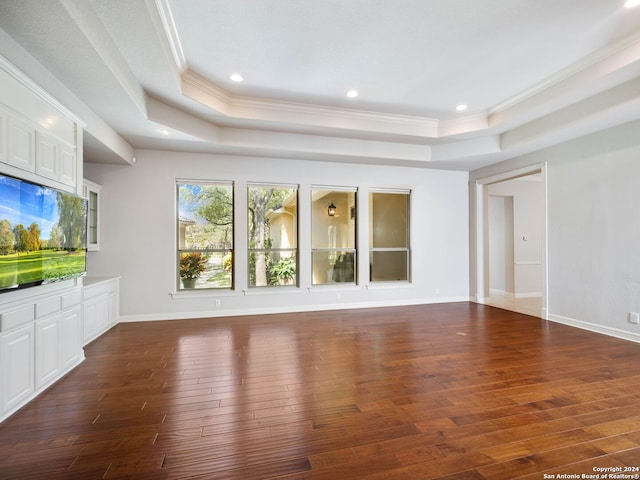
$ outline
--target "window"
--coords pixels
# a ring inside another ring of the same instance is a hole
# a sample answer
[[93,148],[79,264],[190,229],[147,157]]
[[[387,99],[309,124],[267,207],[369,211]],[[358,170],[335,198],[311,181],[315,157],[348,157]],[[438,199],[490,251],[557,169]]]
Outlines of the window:
[[229,182],[199,182],[177,181],[177,187],[178,219],[177,217],[178,246],[177,257],[178,289],[210,289],[231,288],[233,284],[233,184]]
[[297,236],[298,232],[297,215],[297,207],[298,187],[256,184],[248,186],[248,221],[249,287],[298,285]]
[[312,281],[313,285],[340,283],[356,283],[356,188],[350,188],[343,189],[315,187],[312,191]]
[[372,282],[405,281],[409,280],[409,259],[410,255],[409,242],[409,208],[410,192],[371,192],[369,196],[370,216],[369,228],[370,262],[370,276]]
[[87,249],[90,251],[99,251],[100,221],[99,215],[100,205],[99,206],[101,186],[84,179],[83,189],[84,195],[88,199],[87,222]]

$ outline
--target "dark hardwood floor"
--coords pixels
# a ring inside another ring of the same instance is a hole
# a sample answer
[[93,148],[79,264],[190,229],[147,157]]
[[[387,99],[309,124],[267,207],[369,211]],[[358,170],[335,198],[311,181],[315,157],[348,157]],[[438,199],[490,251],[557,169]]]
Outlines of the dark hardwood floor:
[[594,468],[629,469],[628,476],[640,474],[640,345],[568,327],[497,308],[469,303],[448,304],[246,317],[120,324],[86,348],[87,360],[41,396],[0,425],[0,479],[8,479],[262,479],[300,480],[379,479],[542,479],[561,474],[596,475]]

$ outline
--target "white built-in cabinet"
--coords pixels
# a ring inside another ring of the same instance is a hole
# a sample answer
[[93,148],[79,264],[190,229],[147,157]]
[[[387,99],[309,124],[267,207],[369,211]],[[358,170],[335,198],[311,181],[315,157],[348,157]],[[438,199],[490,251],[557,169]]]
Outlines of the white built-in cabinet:
[[29,172],[35,172],[35,126],[19,118],[16,114],[12,114],[7,111],[5,113],[7,120],[7,150],[8,152],[6,161],[8,164]]
[[0,315],[0,380],[2,395],[0,406],[0,418],[4,418],[28,401],[81,362],[84,358],[81,339],[81,315],[82,293],[81,287],[75,287],[47,297],[39,298],[28,303],[20,302],[9,306]]
[[[106,331],[118,321],[119,282],[117,278],[86,278],[4,292],[0,296],[0,423],[78,365],[85,359],[83,346]],[[0,55],[0,173],[29,180],[48,186],[77,194],[96,192],[93,197],[96,213],[92,241],[88,249],[95,250],[98,246],[98,197],[95,183],[87,191],[83,182],[82,133],[83,125],[77,117]]]
[[83,289],[83,345],[85,345],[99,336],[112,327],[118,321],[119,313],[119,279],[116,277],[90,277],[85,280],[85,285]]
[[68,144],[48,133],[44,131],[36,131],[36,155],[35,172],[39,175],[59,182],[66,185],[75,186],[76,182],[76,169],[75,150],[73,146]]
[[25,403],[33,396],[35,389],[35,359],[34,328],[32,323],[13,330],[0,336],[0,360],[2,367],[0,371],[0,381],[2,396],[0,404],[0,412],[10,413]]
[[85,286],[65,289],[58,293],[26,302],[20,302],[5,306],[0,315],[0,422],[14,412],[82,362],[85,358],[83,346],[100,336],[117,323],[119,314],[119,279],[115,277],[87,277]]
[[18,169],[25,171],[70,187],[75,187],[77,182],[77,164],[76,147],[72,144],[57,136],[36,124],[25,119],[4,105],[0,104],[0,161]]

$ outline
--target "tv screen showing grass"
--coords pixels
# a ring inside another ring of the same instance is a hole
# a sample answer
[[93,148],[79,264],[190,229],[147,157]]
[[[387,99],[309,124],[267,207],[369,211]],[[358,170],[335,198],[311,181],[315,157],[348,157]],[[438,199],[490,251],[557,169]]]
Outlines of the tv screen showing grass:
[[55,282],[80,276],[86,272],[86,218],[87,204],[86,199],[73,194],[9,176],[0,174],[0,292]]

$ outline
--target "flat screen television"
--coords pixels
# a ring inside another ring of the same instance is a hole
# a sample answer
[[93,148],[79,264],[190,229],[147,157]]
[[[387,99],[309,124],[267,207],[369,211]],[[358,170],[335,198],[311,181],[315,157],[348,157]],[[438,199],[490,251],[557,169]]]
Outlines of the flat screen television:
[[82,197],[25,180],[6,175],[0,173],[0,293],[56,282],[81,276],[86,273],[86,239],[87,201]]

